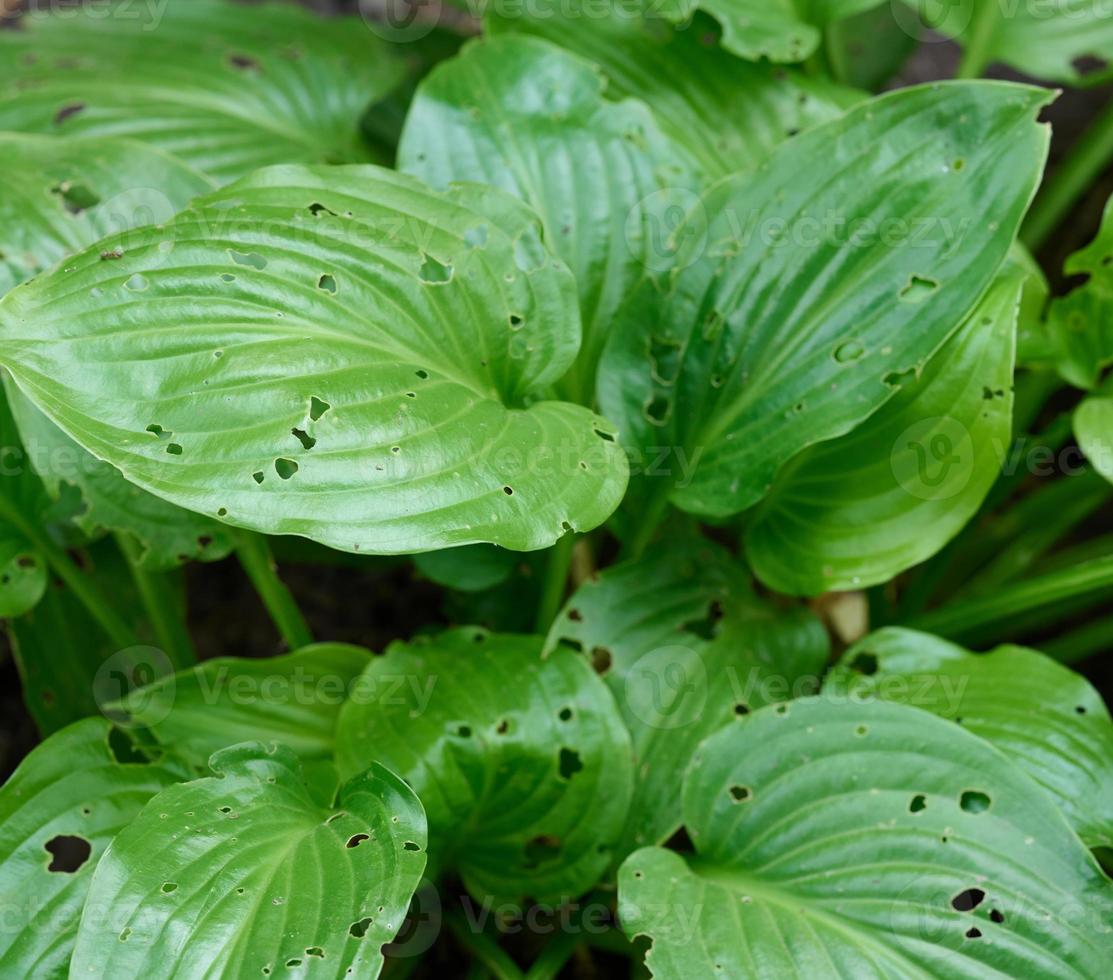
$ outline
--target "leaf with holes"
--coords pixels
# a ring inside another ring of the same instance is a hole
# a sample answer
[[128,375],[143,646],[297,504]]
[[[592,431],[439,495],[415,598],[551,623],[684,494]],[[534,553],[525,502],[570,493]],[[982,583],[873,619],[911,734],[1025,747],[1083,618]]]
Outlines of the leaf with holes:
[[341,787],[335,807],[322,807],[312,800],[295,754],[286,747],[246,743],[217,752],[211,762],[214,776],[172,786],[156,796],[114,840],[96,868],[80,925],[71,968],[73,975],[261,975],[299,968],[315,977],[378,976],[382,966],[381,946],[396,934],[425,866],[425,819],[416,796],[400,779],[376,763]]
[[527,894],[539,901],[563,900],[589,889],[609,866],[630,804],[632,780],[630,742],[610,693],[583,659],[563,649],[542,660],[539,638],[493,634],[470,627],[391,646],[385,656],[374,658],[342,710],[336,735],[338,763],[342,776],[361,770],[373,756],[397,771],[414,788],[426,808],[430,829],[430,865],[436,872],[457,871],[473,895],[513,901]]
[[0,129],[45,134],[132,137],[167,151],[223,183],[259,167],[282,162],[358,162],[375,156],[360,134],[359,117],[374,102],[383,98],[403,79],[404,65],[357,17],[324,19],[291,4],[244,5],[224,0],[144,4],[113,0],[113,4],[24,15],[17,30],[0,32],[0,56],[6,69],[0,88]]
[[1057,0],[1053,3],[940,3],[936,0],[904,0],[911,9],[902,15],[902,20],[913,33],[919,33],[921,23],[933,30],[955,39],[966,49],[969,70],[974,77],[993,63],[1004,63],[1031,77],[1074,84],[1107,81],[1110,76],[1109,62],[1113,60],[1113,22],[1105,5],[1087,0]]
[[636,459],[656,460],[655,447],[667,446],[693,463],[684,478],[645,478],[656,494],[693,513],[723,518],[748,508],[766,495],[780,467],[808,446],[849,432],[896,394],[893,380],[921,367],[962,324],[1004,260],[1040,175],[1047,146],[1047,130],[1034,119],[1049,95],[1043,90],[994,81],[910,87],[875,99],[782,145],[756,173],[721,181],[688,216],[678,236],[689,243],[680,271],[666,283],[641,289],[612,332],[601,364],[599,394],[604,413],[617,422]]
[[526,200],[541,218],[546,239],[575,272],[585,335],[577,363],[560,385],[570,399],[585,403],[593,400],[596,366],[607,332],[627,294],[649,264],[660,261],[653,253],[652,221],[665,204],[657,199],[682,200],[691,196],[696,180],[674,146],[660,131],[646,106],[632,101],[616,103],[603,99],[603,80],[590,63],[534,37],[505,36],[471,43],[456,57],[435,68],[418,89],[399,145],[398,166],[438,187],[464,180],[493,184]]
[[899,389],[890,401],[852,432],[804,451],[783,469],[746,530],[747,560],[765,584],[783,593],[811,595],[870,586],[883,582],[936,553],[974,515],[999,475],[1011,432],[1016,319],[1023,277],[1015,270],[1000,275],[960,329],[921,371],[893,382]]
[[361,647],[332,643],[313,645],[283,656],[262,659],[218,658],[165,677],[129,693],[124,699],[105,708],[123,724],[145,728],[173,755],[203,772],[211,755],[218,750],[246,740],[258,739],[283,743],[304,760],[331,759],[334,747],[333,735],[340,709],[371,655]]
[[850,696],[871,695],[913,705],[954,721],[1000,748],[1050,793],[1084,841],[1093,846],[1113,846],[1113,723],[1102,699],[1086,679],[1039,652],[1015,646],[1001,646],[986,654],[974,654],[942,639],[915,631],[892,628],[876,632],[849,649],[825,683],[826,690]]
[[786,976],[954,977],[1057,975],[1100,976],[1113,951],[1113,888],[1043,790],[990,744],[942,720],[909,706],[812,698],[756,711],[704,742],[684,780],[683,818],[697,852],[689,857],[652,847],[629,856],[619,875],[620,916],[627,934],[652,939],[646,963],[657,980],[712,976],[770,978]]
[[755,596],[747,571],[718,545],[679,535],[676,541],[641,560],[617,565],[580,587],[557,618],[546,641],[547,653],[568,645],[581,651],[601,672],[614,695],[632,737],[635,756],[635,793],[618,857],[648,843],[663,843],[681,826],[679,795],[683,771],[700,741],[735,718],[765,704],[816,691],[828,654],[828,639],[818,619],[804,609],[781,610]]
[[59,731],[30,753],[0,791],[0,906],[5,910],[0,932],[0,971],[6,976],[65,976],[94,868],[110,841],[128,824],[150,798],[182,776],[175,768],[135,756],[125,735],[102,719],[90,718]]
[[283,167],[265,170],[199,202],[168,223],[129,234],[127,252],[118,261],[102,262],[99,255],[118,246],[111,236],[71,260],[65,269],[13,290],[0,304],[0,358],[26,396],[75,440],[149,492],[210,517],[269,533],[298,534],[348,552],[402,553],[484,542],[518,550],[544,548],[570,530],[596,527],[614,510],[624,491],[628,466],[610,425],[584,408],[543,398],[575,359],[580,333],[573,278],[545,248],[535,217],[515,199],[494,189],[468,185],[441,194],[408,177],[372,167],[320,168]]
[[[0,133],[0,151],[12,168],[0,191],[0,294],[110,233],[125,236],[134,229],[169,219],[195,196],[212,189],[212,182],[162,151],[133,141],[91,137],[62,138]],[[115,468],[84,451],[34,407],[12,384],[5,389],[25,448],[27,463],[42,479],[51,495],[58,499],[67,484],[79,488],[84,505],[73,521],[90,536],[107,529],[129,531],[142,542],[144,567],[169,568],[189,558],[220,559],[231,546],[220,523],[184,511],[127,483]],[[128,247],[125,240],[118,249],[102,253],[102,262],[117,261]]]
[[[690,28],[676,29],[656,19],[643,19],[614,8],[601,17],[598,4],[589,0],[561,5],[562,15],[515,16],[514,10],[489,9],[486,23],[490,34],[519,33],[544,38],[594,63],[604,77],[603,97],[612,100],[638,99],[648,105],[660,129],[690,161],[691,169],[707,181],[756,166],[779,144],[802,129],[835,118],[865,95],[837,85],[824,78],[769,64],[743,61],[721,48],[710,31],[710,20],[699,14]],[[661,239],[674,227],[667,220],[660,225]],[[590,19],[590,29],[583,29],[585,17]],[[744,99],[745,111],[739,111],[739,103]]]

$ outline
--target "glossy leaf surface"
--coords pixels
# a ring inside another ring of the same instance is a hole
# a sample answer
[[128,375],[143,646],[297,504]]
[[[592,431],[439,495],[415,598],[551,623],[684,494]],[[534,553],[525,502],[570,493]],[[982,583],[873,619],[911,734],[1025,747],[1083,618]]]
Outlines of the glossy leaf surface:
[[125,255],[109,263],[99,257],[118,243],[107,238],[57,272],[12,291],[0,305],[0,356],[25,394],[74,439],[146,490],[213,518],[269,533],[298,534],[342,550],[397,554],[486,541],[522,551],[547,546],[569,530],[594,528],[615,508],[625,488],[627,465],[610,426],[586,409],[557,401],[536,401],[569,367],[578,349],[579,321],[572,278],[541,242],[537,220],[518,201],[494,189],[471,186],[437,194],[413,179],[374,167],[320,168],[270,168],[197,203],[169,223],[130,234]]
[[421,797],[430,821],[430,865],[438,872],[455,869],[474,896],[512,900],[527,894],[541,901],[579,895],[596,882],[609,865],[630,804],[632,773],[630,742],[609,691],[583,659],[564,649],[543,660],[539,638],[493,634],[470,627],[391,646],[383,657],[374,657],[342,712],[337,730],[337,758],[342,777],[360,770],[373,755],[399,773]]

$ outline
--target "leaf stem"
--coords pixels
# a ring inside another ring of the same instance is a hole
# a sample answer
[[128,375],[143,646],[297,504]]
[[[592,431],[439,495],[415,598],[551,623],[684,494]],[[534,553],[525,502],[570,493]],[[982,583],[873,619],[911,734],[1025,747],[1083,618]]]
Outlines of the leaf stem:
[[313,643],[313,638],[308,626],[291,593],[279,577],[269,544],[265,536],[242,530],[237,535],[236,555],[265,606],[280,634],[290,649],[295,650]]
[[960,79],[974,79],[981,76],[990,63],[989,50],[995,29],[998,25],[997,4],[992,0],[975,5],[973,22],[956,75]]
[[1113,650],[1113,617],[1107,616],[1079,626],[1042,644],[1041,651],[1066,665],[1076,663],[1100,652]]
[[547,633],[561,606],[565,595],[575,542],[575,535],[570,531],[557,541],[550,552],[536,618],[536,632],[543,635]]
[[177,670],[197,664],[197,656],[189,633],[180,611],[178,601],[167,573],[152,572],[142,567],[142,547],[133,535],[119,532],[116,536],[117,543],[128,563],[132,577],[150,620],[159,644]]
[[1059,226],[1079,199],[1113,160],[1113,98],[1103,111],[1074,145],[1065,159],[1045,182],[1022,227],[1021,240],[1031,251],[1036,251]]
[[7,498],[0,493],[0,516],[17,529],[43,558],[54,573],[70,590],[102,628],[119,650],[137,645],[138,640],[134,631],[114,609],[95,581],[81,570],[65,551],[53,542],[46,533],[27,520]]
[[485,966],[496,980],[524,980],[524,975],[507,953],[498,946],[496,942],[483,932],[471,929],[459,914],[451,913],[446,916],[446,922],[457,941]]
[[1003,624],[1014,617],[1067,600],[1093,594],[1113,587],[1113,554],[1029,579],[1001,589],[993,594],[950,604],[939,609],[907,620],[904,625],[950,638],[958,638],[975,630]]
[[621,556],[623,560],[635,560],[641,557],[665,515],[669,505],[669,497],[672,487],[668,481],[661,480],[651,491],[646,503],[641,521],[625,547]]
[[581,943],[581,936],[574,932],[561,932],[552,939],[541,951],[525,975],[525,980],[555,980]]

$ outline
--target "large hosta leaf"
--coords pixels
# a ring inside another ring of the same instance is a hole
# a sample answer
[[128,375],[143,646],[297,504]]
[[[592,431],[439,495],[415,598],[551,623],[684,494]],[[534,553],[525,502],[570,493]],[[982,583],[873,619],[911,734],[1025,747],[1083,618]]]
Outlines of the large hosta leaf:
[[369,159],[372,154],[360,135],[360,113],[399,83],[404,69],[387,47],[357,18],[322,19],[292,4],[247,5],[223,0],[194,0],[149,4],[118,0],[113,4],[26,15],[17,30],[0,32],[0,58],[5,68],[0,88],[0,129],[52,134],[132,137],[168,150],[219,181],[233,180],[260,166],[282,162],[345,162]]
[[116,834],[129,823],[151,797],[180,777],[173,769],[161,764],[120,761],[109,741],[120,737],[105,720],[88,718],[60,731],[32,751],[0,791],[0,905],[5,911],[0,927],[0,972],[10,977],[65,977],[81,911],[97,861]]
[[[976,44],[977,54],[972,70],[979,73],[992,63],[1003,62],[1032,77],[1074,83],[1081,80],[1086,59],[1097,59],[1101,64],[1095,75],[1108,78],[1108,62],[1113,61],[1113,21],[1105,4],[1089,0],[1057,0],[1047,3],[1001,3],[994,0],[966,0],[958,4],[943,0],[905,0],[931,28],[958,40],[965,48]],[[917,26],[915,14],[910,11],[901,18],[913,32]]]
[[695,188],[695,178],[643,103],[628,101],[615,104],[603,98],[603,79],[589,62],[536,38],[510,36],[471,43],[456,57],[435,68],[417,91],[399,147],[398,166],[438,187],[464,180],[493,184],[526,200],[543,220],[545,238],[576,275],[583,322],[583,343],[578,363],[566,379],[565,388],[576,401],[592,401],[597,360],[617,310],[649,264],[656,263],[656,195],[683,200]]
[[986,654],[974,654],[944,640],[916,631],[892,628],[873,633],[848,650],[824,687],[837,694],[868,694],[913,705],[952,720],[999,747],[1048,790],[1083,839],[1093,846],[1113,846],[1113,723],[1100,695],[1083,677],[1036,651],[1014,646],[1002,646]]
[[610,862],[629,807],[632,781],[630,742],[610,694],[585,661],[564,649],[543,660],[539,638],[492,634],[471,627],[390,647],[385,656],[374,658],[342,710],[337,732],[337,758],[342,776],[359,770],[375,757],[401,774],[422,799],[430,823],[430,864],[438,871],[456,869],[473,895],[515,899],[527,894],[545,902],[577,896],[596,882]]
[[[810,77],[791,69],[743,61],[723,49],[715,39],[709,20],[699,14],[690,29],[675,30],[662,21],[634,16],[620,3],[609,10],[590,0],[561,5],[562,15],[530,15],[492,6],[485,21],[491,33],[517,32],[545,38],[594,62],[607,80],[603,94],[610,99],[636,98],[649,105],[660,128],[690,158],[691,164],[704,178],[714,178],[756,166],[777,145],[804,128],[836,117],[863,95],[818,77]],[[667,219],[661,225],[662,240],[676,226]]]
[[975,513],[998,476],[1011,431],[1015,328],[1023,277],[1013,270],[998,278],[963,325],[917,375],[902,380],[897,395],[848,435],[811,447],[786,466],[746,532],[746,555],[759,578],[780,592],[811,595],[879,584],[937,552]]
[[102,262],[101,254],[124,245],[110,236],[54,273],[11,291],[0,306],[0,358],[36,405],[85,448],[119,468],[130,481],[181,506],[254,530],[306,536],[342,550],[395,553],[486,541],[522,551],[546,546],[571,529],[589,529],[604,520],[622,496],[628,467],[609,425],[582,407],[536,399],[565,372],[578,351],[579,323],[572,276],[544,249],[535,217],[513,197],[476,185],[438,194],[411,178],[373,167],[325,168],[270,167],[204,200],[162,226],[131,233],[121,258]]
[[600,368],[599,400],[633,448],[678,447],[699,463],[690,480],[656,481],[678,506],[696,513],[724,517],[751,506],[767,492],[779,467],[809,445],[848,432],[894,395],[902,376],[921,367],[962,323],[1004,259],[1035,188],[1047,148],[1047,129],[1034,118],[1049,96],[1044,90],[993,82],[941,84],[905,89],[855,107],[841,118],[808,131],[780,147],[755,174],[726,179],[710,191],[676,234],[691,249],[673,283],[644,287],[612,332]]
[[310,796],[295,755],[285,747],[246,743],[217,752],[212,761],[214,776],[172,786],[155,797],[114,840],[97,866],[81,922],[72,964],[73,976],[251,976],[283,973],[297,968],[313,977],[377,976],[382,966],[381,946],[395,936],[425,866],[425,822],[419,801],[401,780],[377,764],[350,780],[341,790],[335,808],[319,806]]
[[[0,191],[0,294],[110,233],[125,236],[133,229],[168,220],[194,197],[211,189],[211,182],[163,151],[131,140],[85,137],[62,138],[22,134],[0,134],[0,153],[11,167]],[[216,559],[227,553],[230,543],[221,524],[176,507],[129,484],[116,469],[85,452],[22,396],[14,386],[5,387],[22,439],[27,463],[43,480],[49,492],[58,498],[66,485],[78,487],[85,504],[73,520],[91,536],[105,529],[129,531],[142,541],[144,566],[169,567],[193,557]],[[106,251],[104,261],[115,261],[115,253]]]
[[684,821],[698,853],[690,859],[663,849],[643,849],[627,859],[619,875],[620,914],[627,933],[652,938],[647,963],[655,978],[827,976],[884,977],[1101,976],[1113,953],[1113,888],[1041,788],[990,744],[948,722],[903,705],[813,699],[762,709],[706,741],[684,780]]
[[328,759],[333,755],[333,734],[341,707],[356,680],[368,663],[369,653],[362,648],[343,644],[316,644],[283,656],[263,659],[218,658],[161,679],[128,695],[117,707],[132,725],[144,726],[173,754],[200,770],[215,751],[251,738],[279,742],[294,750],[303,760]]
[[663,843],[681,824],[679,797],[682,775],[699,742],[735,717],[772,702],[816,691],[828,652],[828,639],[818,619],[802,608],[780,609],[755,597],[746,570],[721,548],[706,541],[680,537],[667,547],[639,561],[613,566],[579,588],[556,619],[545,644],[548,652],[558,649],[562,642],[581,650],[603,673],[631,733],[635,754],[635,795],[618,856],[648,843]]

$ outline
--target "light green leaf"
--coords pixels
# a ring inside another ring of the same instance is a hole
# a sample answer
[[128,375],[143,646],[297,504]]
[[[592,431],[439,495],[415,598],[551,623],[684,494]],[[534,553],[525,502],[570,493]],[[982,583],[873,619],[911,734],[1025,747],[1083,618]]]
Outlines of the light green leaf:
[[415,565],[420,573],[437,584],[453,589],[466,592],[477,592],[492,588],[506,581],[520,559],[520,555],[489,545],[475,545],[426,553],[415,556]]
[[720,547],[694,538],[680,537],[641,560],[613,566],[582,586],[569,600],[550,630],[545,649],[551,652],[564,643],[580,650],[603,672],[632,737],[635,755],[635,795],[618,854],[619,858],[646,843],[663,843],[680,827],[679,791],[683,772],[700,741],[738,716],[768,703],[816,691],[828,654],[828,638],[818,618],[800,607],[780,609],[755,597],[747,571]]
[[1103,65],[1085,78],[1087,82],[1109,78],[1108,62],[1113,61],[1113,21],[1105,4],[1089,0],[1057,0],[1045,3],[1033,2],[1001,3],[990,0],[907,0],[911,9],[902,16],[910,31],[915,33],[921,24],[959,41],[973,59],[969,70],[980,75],[991,63],[1004,63],[1032,77],[1075,84],[1083,80],[1082,65],[1086,59],[1097,59]]
[[374,167],[332,168],[283,167],[266,169],[210,197],[163,225],[130,234],[127,253],[111,263],[99,258],[118,241],[108,238],[71,260],[66,272],[45,276],[14,290],[0,304],[0,356],[25,394],[79,444],[119,468],[128,480],[172,502],[232,524],[270,533],[302,535],[347,552],[402,553],[484,542],[520,550],[545,547],[571,529],[590,529],[605,520],[623,495],[628,466],[610,425],[584,408],[537,398],[568,369],[578,349],[579,323],[572,277],[543,247],[536,218],[511,196],[475,185],[437,194],[412,178]]
[[[211,189],[211,183],[181,162],[159,150],[134,141],[89,137],[62,138],[0,133],[0,154],[11,164],[8,177],[0,188],[0,294],[110,233],[125,236],[134,229],[168,220],[195,196]],[[144,567],[169,568],[189,558],[221,559],[231,547],[222,525],[173,506],[127,483],[115,469],[82,450],[8,383],[7,394],[31,468],[42,478],[51,496],[60,497],[66,484],[78,487],[85,505],[73,521],[90,536],[107,529],[130,531],[144,543]],[[115,252],[104,252],[105,262],[115,261]]]
[[1070,256],[1064,264],[1064,273],[1068,276],[1086,276],[1086,281],[1064,296],[1055,298],[1047,310],[1046,334],[1054,364],[1063,378],[1076,387],[1090,390],[1096,386],[1104,368],[1113,362],[1113,196],[1106,203],[1098,233],[1090,244]]
[[255,739],[283,743],[304,760],[332,758],[334,743],[333,735],[340,709],[354,683],[366,666],[371,654],[361,647],[331,643],[313,645],[283,656],[255,660],[231,657],[212,659],[192,669],[172,674],[133,692],[112,708],[131,726],[145,726],[167,750],[202,771],[213,752],[243,741]]
[[825,54],[832,73],[846,84],[869,91],[877,91],[896,76],[918,46],[919,38],[916,32],[908,31],[907,10],[902,3],[882,3],[876,7],[858,12],[829,24],[826,31]]
[[79,919],[95,866],[109,843],[153,795],[180,778],[174,770],[160,763],[146,764],[120,760],[110,744],[121,736],[104,719],[88,718],[58,732],[32,751],[0,790],[0,906],[5,911],[0,928],[0,970],[6,977],[66,977]]
[[430,864],[437,872],[456,870],[473,895],[514,900],[528,894],[539,901],[565,900],[590,888],[608,867],[628,810],[633,782],[630,743],[610,693],[583,659],[563,649],[542,660],[540,639],[467,628],[391,646],[383,657],[374,657],[341,713],[336,735],[338,764],[342,776],[361,770],[373,756],[400,773],[422,799],[430,824]]
[[963,322],[1004,260],[1039,178],[1047,148],[1047,128],[1034,120],[1048,92],[999,82],[959,82],[903,89],[855,107],[840,119],[809,130],[780,147],[755,174],[726,179],[713,188],[676,234],[689,248],[673,283],[643,288],[612,332],[600,368],[599,401],[634,453],[652,460],[655,446],[683,452],[696,469],[681,480],[656,478],[655,490],[686,511],[721,518],[746,509],[766,495],[779,468],[808,445],[845,434],[883,405],[897,390],[896,380],[923,366]]
[[647,10],[673,21],[684,21],[699,7],[718,21],[722,31],[722,43],[724,48],[743,58],[754,61],[766,59],[776,62],[799,62],[808,57],[817,47],[821,36],[819,31],[802,17],[792,0],[682,0],[644,0]]
[[1010,442],[1016,321],[1023,277],[1008,270],[996,280],[960,329],[918,374],[900,381],[897,394],[851,433],[807,449],[783,469],[745,532],[746,558],[764,583],[782,593],[811,595],[870,586],[885,581],[936,553],[976,512],[998,476]]
[[962,727],[994,744],[1037,780],[1052,796],[1084,841],[1093,846],[1113,846],[1113,723],[1100,695],[1083,677],[1037,651],[1005,644],[986,654],[971,653],[940,638],[910,630],[890,628],[873,633],[849,649],[825,683],[825,691],[854,697],[868,695],[912,705],[959,723]]
[[603,99],[603,79],[589,62],[534,37],[508,36],[470,43],[455,57],[435,68],[419,87],[399,145],[398,166],[439,188],[455,181],[473,181],[495,185],[525,200],[542,219],[545,238],[576,275],[583,326],[583,342],[578,362],[561,387],[571,399],[585,404],[593,399],[596,366],[606,335],[628,293],[650,264],[659,262],[654,234],[662,197],[683,201],[692,196],[696,181],[672,143],[659,130],[646,105],[631,101],[615,103]]
[[153,798],[134,821],[115,838],[96,869],[82,917],[72,963],[73,976],[252,976],[281,973],[298,967],[313,977],[378,976],[382,966],[381,946],[395,936],[425,867],[425,821],[419,801],[402,781],[377,763],[342,786],[335,808],[318,806],[309,794],[297,757],[286,746],[245,743],[218,752],[211,761],[214,776],[172,786]]
[[619,874],[620,916],[627,934],[651,937],[647,963],[655,978],[829,976],[896,978],[1019,976],[1101,976],[1113,952],[1111,885],[1040,787],[987,742],[912,707],[881,703],[855,703],[817,698],[761,709],[706,741],[684,780],[684,821],[698,853],[689,859],[664,849],[644,849],[628,858]]
[[1075,436],[1081,449],[1096,471],[1113,483],[1113,396],[1091,396],[1083,401],[1076,409],[1073,416],[1073,427]]
[[386,96],[404,76],[402,64],[359,18],[321,18],[292,4],[245,5],[224,0],[139,4],[122,0],[115,4],[30,14],[21,19],[20,30],[0,32],[0,55],[6,68],[0,88],[0,129],[48,134],[132,137],[162,148],[223,183],[260,167],[285,162],[354,162],[372,158],[359,130],[359,117],[370,104]]
[[[783,140],[801,130],[836,117],[864,95],[835,85],[823,77],[809,77],[792,69],[743,61],[723,49],[715,40],[709,19],[699,15],[691,28],[677,30],[659,20],[634,16],[620,4],[602,11],[594,0],[579,0],[570,6],[562,5],[563,16],[513,16],[511,10],[490,10],[485,24],[491,33],[526,33],[549,40],[595,63],[607,81],[603,95],[614,100],[634,98],[647,103],[662,131],[691,158],[691,165],[708,180],[756,166]],[[665,235],[676,227],[666,221],[660,230]]]

